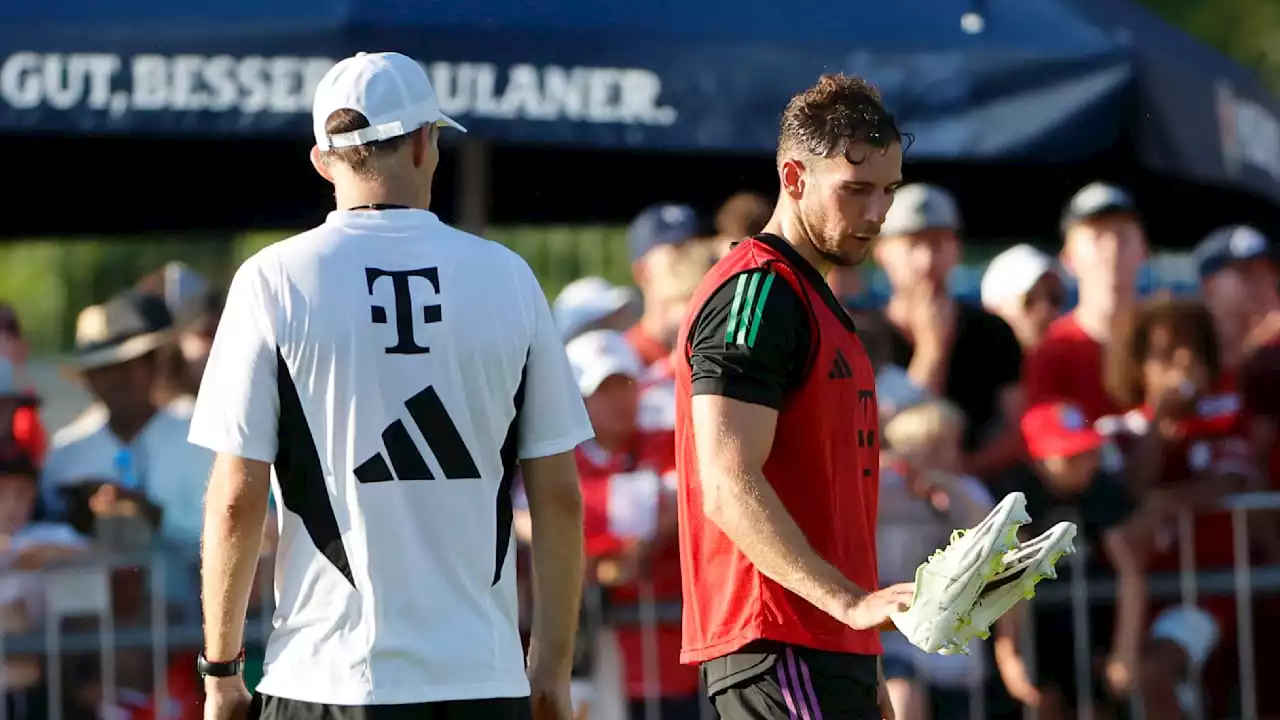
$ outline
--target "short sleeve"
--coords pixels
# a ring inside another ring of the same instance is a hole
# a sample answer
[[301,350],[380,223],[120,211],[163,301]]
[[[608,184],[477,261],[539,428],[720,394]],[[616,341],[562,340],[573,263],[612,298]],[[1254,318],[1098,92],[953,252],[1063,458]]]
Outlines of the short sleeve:
[[518,454],[520,459],[546,457],[571,450],[594,435],[580,391],[572,373],[560,334],[553,321],[546,298],[531,271],[522,267],[525,277],[526,306],[533,308],[533,333],[527,359],[523,407],[520,412]]
[[985,313],[984,321],[988,324],[987,334],[993,343],[988,357],[996,364],[992,367],[992,376],[998,387],[1005,387],[1019,384],[1022,378],[1024,358],[1021,344],[1011,327],[1001,318],[993,314]]
[[785,394],[802,385],[809,357],[811,329],[809,311],[791,284],[777,273],[754,268],[734,276],[712,295],[700,309],[689,334],[690,363],[692,371],[692,394],[718,395],[749,403],[780,409]]
[[1069,372],[1062,372],[1059,359],[1064,347],[1060,342],[1052,339],[1047,339],[1036,347],[1025,357],[1022,374],[1026,401],[1026,407],[1030,408],[1040,403],[1071,396],[1070,388],[1064,385],[1071,376]]
[[243,264],[235,275],[226,296],[224,308],[202,379],[188,435],[190,442],[218,453],[224,453],[262,462],[274,462],[276,457],[279,401],[277,384],[278,356],[273,323],[278,314],[278,303],[263,274],[259,255]]

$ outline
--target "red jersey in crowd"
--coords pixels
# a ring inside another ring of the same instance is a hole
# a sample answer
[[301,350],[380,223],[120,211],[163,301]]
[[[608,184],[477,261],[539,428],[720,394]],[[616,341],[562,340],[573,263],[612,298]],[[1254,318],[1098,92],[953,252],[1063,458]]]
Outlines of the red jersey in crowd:
[[642,326],[637,323],[625,333],[627,339],[639,356],[645,366],[649,366],[671,353],[664,344],[646,332]]
[[682,350],[675,367],[680,543],[684,587],[683,662],[699,663],[731,654],[758,640],[855,655],[878,655],[881,651],[878,631],[855,631],[764,575],[704,512],[691,412],[693,395],[710,394],[778,410],[774,440],[762,472],[815,551],[863,589],[877,590],[876,524],[879,476],[878,417],[871,364],[850,319],[815,268],[782,238],[765,234],[741,242],[712,268],[697,289],[676,347]]
[[1123,410],[1111,397],[1104,387],[1103,346],[1086,333],[1071,313],[1054,320],[1048,329],[1045,336],[1028,355],[1024,364],[1023,385],[1028,409],[1045,402],[1067,401],[1079,408],[1090,423],[1108,415],[1119,415]]
[[[1255,350],[1246,360],[1241,370],[1241,391],[1245,404],[1246,412],[1249,416],[1266,422],[1274,428],[1280,428],[1280,337]],[[1280,490],[1280,431],[1271,440],[1268,466],[1271,489]],[[1258,448],[1265,453],[1267,448]]]
[[[1234,389],[1230,378],[1225,378],[1218,391],[1202,397],[1197,403],[1195,414],[1181,422],[1181,439],[1167,444],[1159,485],[1170,486],[1191,481],[1203,472],[1248,473],[1257,470],[1248,440],[1240,396]],[[1199,570],[1231,568],[1234,560],[1231,519],[1229,513],[1211,510],[1196,514],[1193,524],[1195,563]],[[1143,407],[1129,413],[1121,423],[1114,417],[1101,419],[1099,429],[1114,434],[1116,440],[1125,446],[1137,436],[1156,430],[1151,424],[1152,408]],[[1157,540],[1156,552],[1147,565],[1151,571],[1176,572],[1180,567],[1180,549],[1177,524],[1170,524]],[[1233,631],[1235,616],[1234,599],[1230,595],[1218,597],[1200,597],[1197,603],[1216,618],[1224,638]],[[1162,608],[1178,604],[1177,600],[1154,603],[1151,614],[1154,618]]]
[[[670,432],[638,433],[628,453],[612,453],[589,440],[575,451],[582,486],[587,557],[596,560],[621,553],[633,543],[652,540],[659,532],[665,516],[674,512],[675,456]],[[633,699],[647,698],[650,678],[658,697],[688,696],[698,691],[698,670],[679,664],[680,630],[676,625],[658,625],[652,658],[645,657],[644,628],[630,624],[615,627],[618,644],[624,660],[628,695]],[[657,549],[639,582],[608,589],[610,607],[633,606],[648,600],[658,603],[680,601],[681,591],[679,551],[674,538],[670,538]]]

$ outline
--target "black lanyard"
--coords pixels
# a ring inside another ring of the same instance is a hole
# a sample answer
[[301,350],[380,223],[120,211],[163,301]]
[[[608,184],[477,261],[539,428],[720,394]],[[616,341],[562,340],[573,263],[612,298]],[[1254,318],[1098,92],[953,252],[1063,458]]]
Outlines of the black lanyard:
[[375,211],[394,210],[405,210],[413,208],[403,205],[382,203],[372,203],[352,207],[347,209],[347,211],[371,210]]

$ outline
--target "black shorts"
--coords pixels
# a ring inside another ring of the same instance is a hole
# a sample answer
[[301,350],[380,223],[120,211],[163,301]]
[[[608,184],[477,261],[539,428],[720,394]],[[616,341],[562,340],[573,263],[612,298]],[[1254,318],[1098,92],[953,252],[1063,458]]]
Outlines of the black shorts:
[[264,695],[255,694],[248,716],[249,720],[530,720],[532,714],[529,697],[463,700],[408,704],[357,706],[330,705]]
[[720,718],[724,720],[762,720],[803,718],[829,720],[877,720],[881,717],[877,701],[877,657],[822,651],[776,643],[753,643],[741,651],[703,663],[701,669],[707,692]]

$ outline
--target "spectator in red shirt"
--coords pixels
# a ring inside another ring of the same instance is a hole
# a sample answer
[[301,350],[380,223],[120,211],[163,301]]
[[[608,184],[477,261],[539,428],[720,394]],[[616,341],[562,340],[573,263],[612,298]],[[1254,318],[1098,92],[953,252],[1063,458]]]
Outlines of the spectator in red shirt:
[[[1280,320],[1280,293],[1277,270],[1270,241],[1261,231],[1249,226],[1237,225],[1218,229],[1206,237],[1193,251],[1200,277],[1205,301],[1215,321],[1225,372],[1237,380],[1244,403],[1250,436],[1261,468],[1271,470],[1260,475],[1260,482],[1270,477],[1270,486],[1280,490],[1280,453],[1277,449],[1280,425]],[[1259,513],[1251,516],[1250,528],[1258,547],[1274,562],[1280,561],[1280,524],[1275,513]]]
[[13,308],[6,304],[0,304],[0,357],[8,361],[7,380],[2,384],[10,389],[9,395],[17,402],[13,408],[0,408],[0,413],[11,422],[9,433],[27,455],[32,458],[38,465],[42,463],[47,449],[47,435],[41,421],[35,391],[26,377],[25,370],[29,349],[24,339],[19,321]]
[[628,242],[631,254],[633,278],[643,301],[642,315],[638,323],[627,332],[627,339],[637,351],[646,367],[671,353],[688,298],[673,300],[662,295],[661,270],[656,265],[679,248],[698,238],[701,225],[696,212],[691,206],[667,203],[647,207],[633,220],[628,229]]
[[1043,339],[1028,356],[1022,376],[1027,408],[1054,399],[1070,401],[1080,408],[1089,422],[1122,410],[1109,395],[1103,383],[1103,345],[1111,339],[1114,320],[1131,308],[1136,298],[1137,277],[1147,253],[1147,243],[1134,201],[1126,191],[1111,185],[1096,182],[1080,190],[1068,204],[1062,220],[1064,243],[1061,257],[1064,269],[1077,279],[1078,303],[1073,311],[1052,323]]
[[[678,603],[682,592],[676,530],[674,429],[646,430],[637,425],[641,378],[645,370],[639,357],[620,332],[595,329],[569,341],[565,349],[583,395],[596,437],[575,450],[582,486],[586,550],[595,581],[607,587],[607,606],[623,616],[616,625],[614,635],[624,663],[624,684],[633,720],[645,719],[647,701],[657,702],[663,720],[697,719],[701,711],[698,669],[679,664],[681,635],[678,623],[661,621],[649,614],[659,603]],[[519,528],[527,525],[523,518],[516,519]]]
[[[1125,561],[1139,571],[1179,569],[1177,518],[1183,512],[1196,512],[1193,555],[1198,569],[1231,567],[1233,559],[1230,521],[1224,514],[1206,510],[1225,495],[1236,492],[1258,476],[1241,415],[1242,403],[1224,375],[1213,318],[1204,304],[1167,300],[1148,303],[1136,312],[1131,329],[1115,340],[1115,352],[1122,354],[1115,377],[1117,397],[1139,407],[1128,422],[1116,423],[1117,437],[1127,445],[1126,462],[1132,490],[1142,494],[1136,522],[1127,527]],[[1234,603],[1231,597],[1200,598],[1201,612],[1159,612],[1144,650],[1143,633],[1146,627],[1146,597],[1122,593],[1117,608],[1116,651],[1108,675],[1126,675],[1138,681],[1148,713],[1155,717],[1176,717],[1180,702],[1185,703],[1191,668],[1211,660],[1214,665],[1234,662],[1229,652],[1212,652],[1218,641],[1231,639],[1234,623]],[[1206,668],[1207,679],[1216,669]]]

